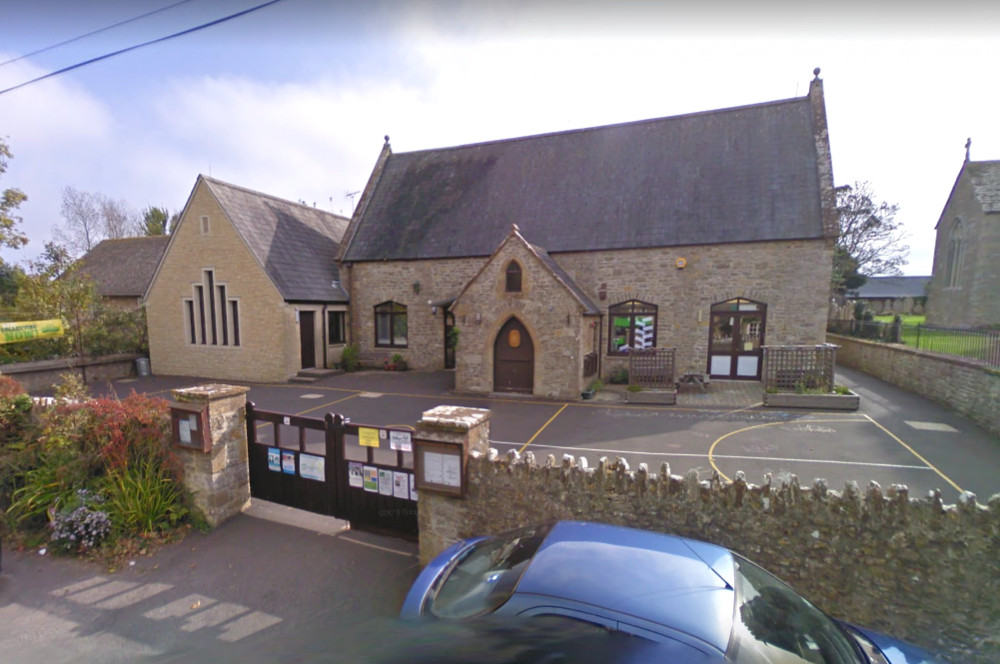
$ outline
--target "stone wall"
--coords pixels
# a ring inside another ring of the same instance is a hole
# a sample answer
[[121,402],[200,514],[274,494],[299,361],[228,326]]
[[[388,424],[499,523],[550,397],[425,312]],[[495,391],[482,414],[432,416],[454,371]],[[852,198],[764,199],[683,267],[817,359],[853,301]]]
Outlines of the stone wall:
[[988,367],[957,356],[941,355],[894,344],[878,343],[852,337],[828,334],[827,341],[839,346],[837,357],[838,364],[866,373],[906,390],[934,400],[968,417],[993,433],[1000,434],[1000,374],[1000,369]]
[[133,354],[105,356],[78,358],[68,358],[0,365],[0,373],[10,376],[19,382],[26,391],[33,393],[52,391],[55,386],[62,382],[62,375],[68,373],[80,375],[85,371],[87,383],[118,380],[135,375],[135,360],[141,355]]
[[[551,291],[542,292],[533,303],[526,294],[517,311],[555,307],[564,322],[561,328],[579,339],[575,346],[581,354],[599,338],[602,378],[627,360],[622,356],[608,356],[608,307],[634,298],[658,305],[657,346],[677,348],[677,369],[706,370],[712,304],[740,296],[767,304],[766,343],[773,345],[821,344],[825,337],[833,249],[830,242],[822,240],[791,241],[556,254],[552,257],[604,314],[602,319],[583,318],[559,301],[545,301]],[[435,313],[429,303],[456,297],[487,263],[487,257],[478,258],[358,263],[340,271],[352,284],[351,340],[359,345],[364,362],[375,366],[398,351],[414,369],[441,369],[444,363],[443,312],[440,306]],[[374,305],[391,300],[408,306],[408,343],[405,349],[376,348],[374,344]],[[476,312],[480,314],[482,327],[495,333],[514,309],[513,305],[497,311],[472,300],[464,323],[456,320],[459,331],[458,363],[471,347],[475,356],[492,357],[492,347],[481,340],[470,346]],[[467,368],[484,381],[492,381],[492,364]],[[577,390],[545,387],[535,394],[560,393],[568,397]],[[576,360],[570,385],[583,366]],[[539,327],[531,319],[521,318],[529,329]],[[677,269],[677,258],[685,258],[685,268]],[[603,330],[588,327],[596,319]],[[531,269],[531,261],[525,260],[521,267]],[[506,263],[497,261],[501,275]],[[556,358],[551,361],[563,363],[567,358]],[[533,278],[525,273],[526,285]]]
[[[485,258],[459,259],[415,261],[391,261],[379,263],[358,263],[340,271],[342,276],[350,280],[351,292],[350,315],[350,341],[358,345],[363,364],[378,366],[396,352],[402,355],[411,369],[439,369],[444,367],[444,312],[442,306],[433,311],[430,303],[455,298],[483,265]],[[408,343],[406,348],[381,348],[375,346],[374,307],[388,300],[407,305]],[[460,335],[459,348],[463,347],[463,339]]]
[[422,562],[459,537],[497,532],[525,524],[555,519],[577,519],[604,522],[687,536],[728,547],[763,565],[793,585],[802,594],[834,616],[884,631],[944,654],[951,662],[994,663],[1000,659],[1000,494],[983,507],[968,493],[959,506],[943,506],[939,494],[915,501],[903,487],[891,487],[885,493],[874,482],[863,491],[851,483],[841,491],[831,491],[819,480],[813,487],[799,487],[797,480],[776,487],[767,476],[762,485],[749,485],[739,473],[734,482],[700,481],[695,471],[684,477],[672,475],[666,463],[655,476],[642,467],[631,473],[623,460],[591,468],[567,455],[560,465],[551,455],[544,467],[536,464],[531,454],[500,459],[492,449],[488,455],[470,454],[467,493],[463,500],[422,491],[419,506]]
[[[467,287],[453,307],[460,333],[460,349],[456,356],[456,388],[459,392],[488,393],[493,390],[495,344],[499,331],[511,317],[517,318],[527,329],[533,347],[534,395],[547,398],[577,400],[584,386],[582,374],[584,349],[592,337],[590,322],[599,318],[583,315],[584,307],[565,285],[558,281],[551,269],[518,238],[512,235]],[[522,272],[521,292],[506,293],[506,270],[511,261],[516,261]]]

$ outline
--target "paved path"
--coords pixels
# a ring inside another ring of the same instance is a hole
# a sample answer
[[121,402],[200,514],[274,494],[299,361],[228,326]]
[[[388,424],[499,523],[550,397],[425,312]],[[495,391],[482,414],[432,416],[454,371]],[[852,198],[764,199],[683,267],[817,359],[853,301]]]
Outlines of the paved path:
[[[760,407],[761,385],[752,382],[714,381],[704,393],[697,386],[682,386],[676,406],[638,406],[625,403],[621,392],[600,391],[594,400],[564,402],[509,396],[485,397],[453,394],[451,372],[394,372],[372,371],[332,376],[313,384],[252,385],[250,398],[263,409],[320,417],[327,412],[340,412],[355,422],[379,426],[415,424],[425,410],[444,403],[491,409],[491,444],[500,451],[531,451],[542,463],[550,453],[559,461],[564,454],[586,457],[592,467],[601,457],[624,458],[634,470],[642,462],[654,473],[666,462],[677,475],[694,468],[704,479],[717,472],[727,479],[744,470],[750,482],[760,483],[766,474],[779,481],[795,475],[804,485],[823,477],[831,488],[840,489],[848,482],[906,485],[915,498],[940,489],[947,504],[956,502],[963,491],[974,492],[983,503],[1000,490],[1000,439],[947,408],[861,373],[838,367],[838,381],[861,395],[861,410],[853,412],[779,410]],[[192,378],[152,378],[115,383],[114,389],[120,396],[133,389],[170,395],[166,388],[192,385],[202,381]]]
[[5,551],[0,584],[0,662],[75,664],[83,662],[195,662],[362,661],[379,643],[386,647],[398,629],[395,618],[407,590],[419,571],[414,543],[346,530],[343,522],[256,501],[253,509],[206,535],[195,533],[151,556],[143,556],[113,572],[93,563],[31,552]]

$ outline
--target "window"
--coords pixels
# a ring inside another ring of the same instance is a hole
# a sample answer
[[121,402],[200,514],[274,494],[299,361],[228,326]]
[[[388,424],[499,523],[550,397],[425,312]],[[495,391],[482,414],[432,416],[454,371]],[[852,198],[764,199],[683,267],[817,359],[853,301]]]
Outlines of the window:
[[506,269],[506,284],[505,291],[509,293],[518,293],[522,292],[522,271],[520,266],[517,262],[512,260],[508,265]]
[[863,660],[849,635],[845,630],[782,582],[765,571],[742,558],[734,556],[735,569],[736,615],[732,638],[726,660],[738,663],[767,661],[788,664],[854,664]]
[[201,235],[210,235],[210,223],[209,216],[206,215],[201,217],[200,222],[201,220]]
[[188,343],[192,344],[220,346],[240,346],[239,313],[238,301],[230,297],[226,284],[216,283],[213,269],[203,270],[202,283],[192,284],[192,297],[182,299],[185,335]]
[[630,349],[652,348],[656,346],[657,305],[635,300],[630,300],[609,307],[609,355],[620,355],[627,354]]
[[386,302],[375,306],[375,317],[376,347],[407,347],[407,309],[405,305],[394,302]]
[[346,326],[345,324],[346,312],[342,311],[328,311],[328,345],[342,344],[346,343]]
[[947,287],[956,287],[960,286],[960,281],[962,266],[964,259],[964,228],[960,219],[956,219],[949,235],[948,250],[946,268],[945,274]]

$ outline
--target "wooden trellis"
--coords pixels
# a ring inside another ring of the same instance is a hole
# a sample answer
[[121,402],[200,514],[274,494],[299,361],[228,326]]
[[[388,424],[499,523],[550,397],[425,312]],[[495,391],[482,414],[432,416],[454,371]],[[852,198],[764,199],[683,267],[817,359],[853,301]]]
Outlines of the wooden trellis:
[[763,382],[765,390],[788,391],[811,391],[832,392],[834,387],[834,372],[837,345],[823,344],[815,346],[764,346]]
[[675,348],[659,348],[637,349],[629,349],[629,383],[645,389],[673,389],[675,381]]

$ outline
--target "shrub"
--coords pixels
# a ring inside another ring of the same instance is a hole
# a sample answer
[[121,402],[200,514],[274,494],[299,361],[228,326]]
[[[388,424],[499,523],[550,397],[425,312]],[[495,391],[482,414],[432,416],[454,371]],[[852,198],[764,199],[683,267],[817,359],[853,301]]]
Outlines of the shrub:
[[121,534],[147,534],[165,530],[175,526],[188,512],[183,503],[183,493],[178,484],[154,459],[146,459],[112,471],[108,478],[108,507],[115,530]]
[[17,380],[5,375],[0,375],[0,398],[8,398],[18,396],[26,393],[24,389]]
[[16,380],[7,376],[0,375],[0,446],[15,441],[20,440],[30,421],[30,416],[33,403],[30,397]]
[[75,552],[87,551],[94,548],[102,542],[111,534],[112,524],[107,512],[97,508],[103,505],[104,501],[102,497],[85,489],[76,491],[77,507],[64,509],[56,514],[50,524],[52,529],[51,542],[57,549]]
[[77,490],[85,487],[90,476],[87,460],[70,447],[59,445],[54,445],[38,453],[37,466],[26,471],[21,486],[13,492],[11,505],[7,512],[15,524],[30,527],[40,526],[44,523],[43,519],[51,509],[57,511],[68,505],[75,495]]
[[609,372],[608,382],[611,384],[625,384],[629,382],[629,378],[628,369],[623,366],[618,366]]
[[348,372],[353,372],[358,370],[359,366],[359,360],[360,348],[355,344],[349,344],[343,348],[341,359],[341,365],[344,370]]

